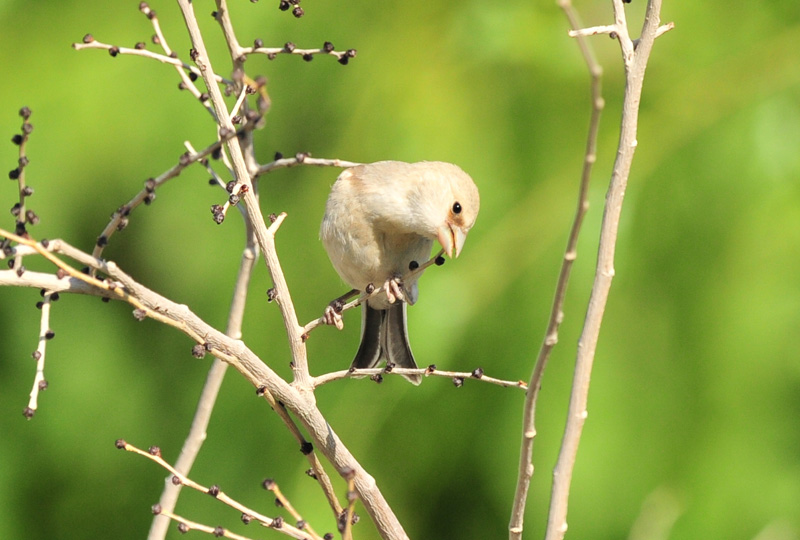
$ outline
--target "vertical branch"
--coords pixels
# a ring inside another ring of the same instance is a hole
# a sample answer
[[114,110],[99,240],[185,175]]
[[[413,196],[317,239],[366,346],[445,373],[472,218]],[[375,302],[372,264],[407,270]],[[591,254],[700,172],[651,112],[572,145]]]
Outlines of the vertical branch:
[[[276,300],[281,310],[289,341],[293,360],[292,365],[296,384],[304,388],[310,388],[310,376],[308,371],[306,347],[302,335],[302,328],[298,322],[285,277],[281,269],[275,246],[274,230],[278,227],[268,229],[261,213],[243,152],[238,140],[232,139],[227,141],[226,147],[231,158],[236,182],[246,188],[241,199],[244,203],[248,220],[252,223],[256,238],[261,249],[276,291]],[[193,57],[200,71],[208,90],[218,121],[219,129],[234,130],[221,92],[216,82],[208,53],[190,0],[179,0],[178,2],[188,30],[194,52]]]
[[[638,114],[645,70],[655,38],[671,26],[659,27],[661,0],[649,0],[640,39],[636,43],[630,39],[624,12],[623,0],[612,0],[616,24],[600,30],[618,39],[621,48],[626,78],[620,136],[617,153],[607,194],[601,230],[595,276],[582,332],[579,340],[567,421],[560,451],[555,470],[546,535],[546,540],[562,539],[567,529],[566,519],[570,484],[582,430],[587,414],[587,403],[591,372],[603,316],[614,272],[614,256],[622,205],[637,141]],[[574,37],[601,32],[588,29],[569,32]]]
[[[588,192],[592,169],[596,159],[597,138],[601,113],[604,107],[601,79],[602,69],[595,59],[593,52],[585,37],[579,36],[577,41],[591,78],[591,116],[587,139],[576,210],[556,287],[555,295],[544,340],[540,348],[529,383],[523,411],[523,425],[518,476],[509,527],[509,539],[514,540],[521,538],[523,530],[524,515],[530,482],[534,472],[532,460],[534,440],[536,434],[535,423],[536,405],[545,369],[552,351],[558,341],[558,331],[564,316],[563,307],[572,267],[577,257],[577,243],[583,221],[589,207]],[[582,26],[570,0],[559,0],[559,6],[564,10],[572,29],[577,30]]]
[[[175,465],[175,469],[183,475],[188,475],[207,435],[207,430],[216,400],[228,365],[220,359],[215,358],[206,378],[189,431]],[[240,339],[247,293],[251,276],[258,254],[258,250],[249,222],[246,228],[247,243],[243,251],[230,309],[226,331],[226,335],[234,339]],[[160,507],[170,513],[174,511],[182,486],[174,484],[170,475],[165,481],[165,486],[159,501]],[[164,513],[155,514],[148,536],[148,540],[160,540],[166,537],[170,520]]]

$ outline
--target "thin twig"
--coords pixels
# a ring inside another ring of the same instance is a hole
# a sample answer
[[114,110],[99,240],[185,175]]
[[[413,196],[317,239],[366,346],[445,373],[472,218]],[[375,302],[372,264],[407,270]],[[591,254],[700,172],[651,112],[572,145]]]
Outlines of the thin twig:
[[527,384],[523,381],[512,381],[495,378],[484,374],[482,368],[477,368],[471,372],[460,372],[441,370],[432,365],[426,368],[415,369],[394,367],[343,370],[324,374],[313,378],[313,383],[315,388],[336,380],[347,378],[353,378],[370,377],[374,380],[379,381],[378,377],[386,375],[400,375],[405,376],[412,375],[444,377],[452,380],[455,386],[459,387],[463,385],[466,380],[474,380],[503,387],[512,387],[527,389]]
[[[270,527],[290,537],[302,540],[321,540],[319,536],[303,530],[284,522],[281,518],[271,518],[259,513],[230,497],[217,486],[206,487],[192,480],[167,463],[161,456],[161,450],[157,447],[152,447],[147,451],[142,450],[122,440],[117,440],[116,447],[142,456],[156,463],[171,473],[173,481],[202,493],[213,496],[218,501],[259,522],[266,527]],[[164,508],[158,511],[163,512]]]
[[[596,149],[600,117],[604,104],[601,85],[602,69],[596,60],[590,46],[584,37],[578,36],[577,41],[591,78],[591,116],[586,145],[576,210],[570,232],[557,283],[549,320],[544,339],[541,345],[528,387],[523,413],[523,427],[517,483],[509,526],[509,538],[513,540],[521,538],[523,530],[524,515],[529,487],[534,470],[532,459],[534,440],[536,434],[535,421],[536,405],[544,373],[551,353],[558,341],[558,331],[564,317],[563,308],[572,268],[577,257],[577,244],[584,217],[589,208],[588,191],[592,169],[596,159]],[[570,0],[560,0],[559,5],[564,11],[572,28],[576,29],[582,26]]]
[[639,106],[646,67],[654,41],[659,33],[661,0],[648,0],[640,41],[635,45],[629,36],[625,15],[623,0],[613,0],[613,5],[616,29],[614,35],[620,43],[626,79],[618,150],[607,194],[600,236],[595,276],[581,335],[579,340],[567,420],[558,459],[553,473],[554,478],[545,540],[561,540],[568,529],[566,520],[570,485],[582,429],[587,415],[587,405],[590,377],[604,312],[614,272],[614,258],[618,229],[624,196],[637,143],[637,130]]

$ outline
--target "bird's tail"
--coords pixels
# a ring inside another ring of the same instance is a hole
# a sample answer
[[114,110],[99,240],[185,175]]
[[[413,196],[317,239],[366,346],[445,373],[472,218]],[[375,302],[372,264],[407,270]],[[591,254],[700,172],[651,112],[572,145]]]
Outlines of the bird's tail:
[[[373,368],[382,360],[401,368],[417,368],[408,340],[406,320],[406,302],[398,302],[383,310],[374,309],[365,302],[362,309],[362,328],[361,343],[351,366],[352,368],[363,369]],[[402,375],[413,384],[419,385],[421,381],[421,375]]]

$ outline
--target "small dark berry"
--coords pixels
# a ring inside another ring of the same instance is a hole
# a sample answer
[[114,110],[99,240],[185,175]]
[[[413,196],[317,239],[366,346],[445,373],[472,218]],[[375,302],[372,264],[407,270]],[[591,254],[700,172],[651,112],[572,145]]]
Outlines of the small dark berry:
[[327,41],[323,44],[323,50],[328,53],[332,52],[334,50],[334,46],[331,42]]
[[16,168],[10,171],[9,171],[8,175],[9,179],[14,180],[18,179],[21,171],[20,168]]
[[118,47],[117,46],[113,46],[109,49],[109,53],[112,57],[116,57],[119,53],[120,51]]
[[409,270],[413,271],[419,268],[419,263],[416,261],[412,260],[409,264]]
[[310,454],[313,450],[313,445],[312,443],[308,441],[304,441],[301,445],[300,451],[304,454],[302,455],[306,455]]
[[16,145],[20,145],[24,140],[23,136],[19,134],[15,134],[12,138],[12,143]]
[[293,14],[296,18],[301,18],[304,14],[304,10],[300,7],[298,6],[294,8],[292,12]]
[[437,266],[440,266],[444,264],[445,262],[445,258],[442,256],[440,255],[436,257],[435,261],[434,261]]
[[217,485],[213,485],[208,489],[208,494],[215,498],[219,495],[220,491],[220,487]]
[[313,60],[313,56],[311,53],[307,53],[302,55],[303,60],[307,62],[311,62]]

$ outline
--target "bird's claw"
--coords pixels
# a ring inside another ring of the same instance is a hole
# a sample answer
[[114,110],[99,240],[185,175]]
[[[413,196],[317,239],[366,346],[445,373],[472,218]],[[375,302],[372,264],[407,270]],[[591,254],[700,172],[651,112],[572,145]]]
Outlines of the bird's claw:
[[388,302],[391,304],[398,300],[404,301],[405,298],[402,287],[402,282],[399,277],[395,277],[387,280],[384,284],[384,290],[385,290]]
[[337,306],[334,305],[335,301],[329,305],[325,309],[322,317],[324,324],[329,325],[333,325],[339,330],[343,330],[343,319],[341,311],[341,306],[337,311]]

